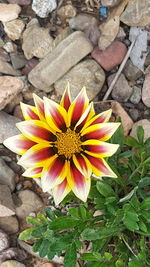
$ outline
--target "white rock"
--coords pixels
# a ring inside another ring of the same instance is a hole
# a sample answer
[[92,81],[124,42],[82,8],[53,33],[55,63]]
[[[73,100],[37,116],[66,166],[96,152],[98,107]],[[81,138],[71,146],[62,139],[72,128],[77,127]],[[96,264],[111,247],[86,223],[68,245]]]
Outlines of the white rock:
[[10,21],[16,19],[21,11],[21,9],[19,5],[15,4],[8,4],[0,3],[0,21],[5,22]]
[[32,7],[33,11],[40,17],[43,18],[47,17],[49,13],[56,9],[57,5],[56,0],[33,0]]

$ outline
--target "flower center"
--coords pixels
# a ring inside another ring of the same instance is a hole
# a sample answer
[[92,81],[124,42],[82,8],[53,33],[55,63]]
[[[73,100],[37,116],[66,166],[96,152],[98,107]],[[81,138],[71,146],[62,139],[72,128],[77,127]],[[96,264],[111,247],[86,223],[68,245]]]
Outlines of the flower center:
[[79,153],[81,150],[81,142],[79,134],[74,131],[72,131],[69,127],[65,133],[58,133],[56,134],[57,138],[57,142],[56,140],[55,145],[56,146],[58,150],[58,154],[60,155],[64,155],[66,158],[70,159],[73,154],[75,153]]

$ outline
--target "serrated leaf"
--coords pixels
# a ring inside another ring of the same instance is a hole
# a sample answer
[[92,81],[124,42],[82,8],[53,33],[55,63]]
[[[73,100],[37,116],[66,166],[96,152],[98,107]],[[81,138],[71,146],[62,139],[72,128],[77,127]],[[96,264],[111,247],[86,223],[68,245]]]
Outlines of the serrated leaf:
[[49,222],[49,228],[52,230],[57,231],[66,230],[74,227],[78,225],[80,221],[79,220],[75,220],[75,219],[71,217],[62,216],[58,218],[57,218],[51,222]]
[[64,259],[64,267],[76,267],[76,263],[77,257],[76,247],[75,243],[73,243],[66,252]]
[[136,130],[138,140],[141,145],[143,145],[144,137],[144,130],[142,126],[138,126]]
[[123,202],[128,200],[131,199],[131,198],[137,190],[138,188],[138,186],[136,186],[133,190],[124,197],[119,200],[119,202]]
[[115,193],[111,186],[107,184],[103,183],[99,181],[98,181],[96,185],[97,189],[100,193],[102,195],[105,197],[108,197],[113,195],[114,197]]
[[20,233],[19,238],[21,240],[29,240],[34,236],[32,234],[34,229],[36,228],[34,227],[30,227],[32,228],[27,229]]

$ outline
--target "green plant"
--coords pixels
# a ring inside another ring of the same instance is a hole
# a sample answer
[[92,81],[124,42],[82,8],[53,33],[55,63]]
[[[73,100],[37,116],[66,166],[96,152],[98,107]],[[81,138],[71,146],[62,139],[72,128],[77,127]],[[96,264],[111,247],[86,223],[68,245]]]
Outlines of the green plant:
[[[38,252],[40,257],[47,256],[50,260],[56,255],[64,255],[64,267],[75,267],[77,260],[80,266],[89,267],[105,267],[109,266],[120,267],[137,267],[150,266],[150,255],[149,251],[150,243],[150,153],[150,138],[144,141],[144,131],[142,127],[137,127],[137,140],[132,137],[124,137],[122,128],[120,127],[109,142],[115,143],[119,143],[120,147],[115,155],[109,159],[109,164],[119,178],[103,178],[98,181],[93,179],[89,197],[87,203],[83,205],[78,202],[78,207],[71,207],[65,216],[57,209],[53,211],[49,208],[46,209],[45,214],[37,214],[37,218],[31,217],[27,217],[27,222],[33,226],[25,230],[20,234],[20,240],[33,240],[33,251]],[[66,197],[63,203],[64,205],[68,202],[76,204],[76,199],[71,195]]]

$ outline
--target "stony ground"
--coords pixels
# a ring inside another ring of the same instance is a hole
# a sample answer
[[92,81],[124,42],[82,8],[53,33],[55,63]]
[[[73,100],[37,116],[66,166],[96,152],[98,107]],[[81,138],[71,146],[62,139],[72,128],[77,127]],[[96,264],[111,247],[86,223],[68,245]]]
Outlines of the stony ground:
[[[135,136],[136,125],[142,125],[145,130],[146,137],[150,137],[150,0],[144,0],[71,0],[0,0],[0,130],[0,263],[2,267],[40,266],[44,267],[59,266],[46,260],[41,260],[30,253],[29,247],[19,242],[17,238],[20,231],[27,227],[24,218],[30,214],[34,216],[38,210],[43,210],[47,206],[55,207],[52,198],[47,194],[42,192],[40,188],[34,181],[21,177],[23,171],[20,166],[16,164],[17,159],[16,155],[7,150],[2,143],[8,137],[19,133],[14,124],[23,119],[19,103],[21,101],[28,104],[32,104],[32,93],[34,92],[42,97],[46,96],[59,102],[67,81],[70,81],[71,93],[74,98],[85,84],[89,98],[95,102],[95,108],[97,112],[112,108],[113,112],[112,120],[121,117],[125,134]],[[105,94],[111,89],[109,96]]]

